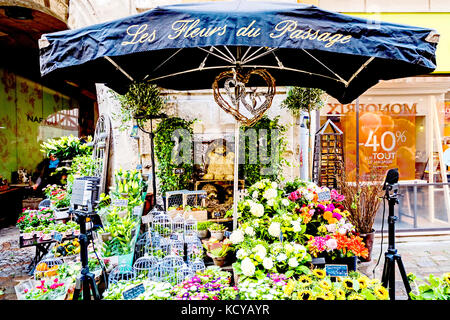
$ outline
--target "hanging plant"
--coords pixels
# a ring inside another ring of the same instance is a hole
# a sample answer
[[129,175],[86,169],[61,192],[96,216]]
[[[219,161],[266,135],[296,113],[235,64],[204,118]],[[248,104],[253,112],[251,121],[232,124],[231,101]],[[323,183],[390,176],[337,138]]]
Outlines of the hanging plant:
[[288,91],[286,99],[282,102],[281,106],[291,111],[292,114],[296,117],[300,116],[302,111],[308,113],[310,120],[311,118],[311,113],[313,110],[317,110],[323,107],[324,103],[323,96],[325,92],[321,89],[317,88],[293,87]]
[[[275,181],[279,177],[284,164],[288,165],[288,162],[284,159],[283,154],[285,152],[287,143],[285,136],[287,129],[285,126],[279,124],[279,115],[272,120],[265,115],[251,127],[241,127],[242,132],[240,145],[245,149],[245,161],[240,171],[242,172],[247,185],[251,185],[265,178]],[[245,139],[246,131],[255,129],[258,136],[264,131],[261,130],[267,130],[267,154],[260,155],[263,150],[261,137],[258,137],[257,143],[252,143],[251,139]],[[276,147],[276,154],[272,154],[272,144],[276,140],[278,140],[278,144]],[[261,156],[266,157],[270,157],[269,163],[265,164],[261,162]]]
[[114,114],[114,118],[121,121],[121,130],[128,128],[128,125],[131,120],[136,119],[146,120],[159,115],[164,106],[165,101],[161,94],[160,88],[153,84],[146,82],[135,82],[130,85],[128,92],[124,95],[115,94],[115,97],[119,100],[121,105],[119,114]]
[[[191,138],[193,133],[192,125],[195,120],[189,121],[176,117],[163,119],[157,126],[155,134],[155,153],[158,161],[156,174],[161,182],[159,189],[163,197],[166,191],[172,191],[186,189],[190,186],[193,171],[192,142]],[[184,132],[188,133],[188,137],[182,135],[177,144],[174,139],[176,130],[185,130]],[[177,168],[184,168],[184,174],[176,174],[173,170]],[[190,159],[190,161],[184,161],[177,164],[177,156],[180,156],[184,159]],[[187,149],[189,154],[183,154]]]

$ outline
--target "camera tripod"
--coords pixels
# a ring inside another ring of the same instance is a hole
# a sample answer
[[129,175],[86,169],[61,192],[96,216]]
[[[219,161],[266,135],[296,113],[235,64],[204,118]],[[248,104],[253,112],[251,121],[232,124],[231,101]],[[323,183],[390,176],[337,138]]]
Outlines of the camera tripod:
[[80,233],[79,237],[80,249],[81,269],[81,273],[76,280],[76,284],[73,296],[73,300],[78,300],[80,295],[81,289],[83,293],[83,300],[91,300],[91,296],[96,300],[100,300],[100,296],[96,282],[94,274],[89,271],[88,260],[88,250],[89,238],[87,234],[86,227],[86,220],[89,215],[88,213],[77,211],[75,211],[78,221],[80,225]]
[[[388,225],[388,249],[385,255],[385,262],[381,281],[383,286],[389,289],[390,300],[395,300],[395,263],[397,263],[408,297],[408,301],[410,298],[409,293],[411,292],[411,288],[407,278],[406,272],[400,255],[395,247],[395,222],[397,221],[398,217],[394,215],[395,204],[399,204],[397,189],[397,183],[393,184],[386,184],[386,189],[385,198],[388,202],[389,206]],[[390,191],[394,191],[391,196]]]

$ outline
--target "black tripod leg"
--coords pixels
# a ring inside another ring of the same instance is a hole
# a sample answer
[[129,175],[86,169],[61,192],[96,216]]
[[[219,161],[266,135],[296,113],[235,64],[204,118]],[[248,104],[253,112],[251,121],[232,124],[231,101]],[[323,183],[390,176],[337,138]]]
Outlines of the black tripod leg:
[[407,293],[408,299],[409,301],[411,298],[409,294],[411,291],[411,287],[407,278],[407,276],[402,260],[400,255],[396,255],[395,258],[397,262],[402,279]]
[[385,288],[389,288],[389,292],[390,300],[395,300],[395,262],[394,258],[392,254],[386,254],[384,269],[383,268],[382,284]]
[[100,295],[94,278],[90,277],[89,279],[90,285],[90,287],[92,291],[92,295],[95,301],[96,300],[100,300]]
[[381,280],[383,287],[387,288],[388,283],[389,279],[389,268],[391,263],[391,259],[387,253],[385,255],[385,261]]

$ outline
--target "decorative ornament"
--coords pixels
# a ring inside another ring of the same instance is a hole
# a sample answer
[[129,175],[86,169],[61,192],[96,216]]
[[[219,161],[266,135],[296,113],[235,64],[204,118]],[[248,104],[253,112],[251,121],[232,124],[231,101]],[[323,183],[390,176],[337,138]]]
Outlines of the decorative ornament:
[[[212,85],[215,101],[220,107],[228,113],[232,114],[235,118],[246,126],[251,126],[261,118],[267,109],[271,106],[273,98],[276,92],[275,80],[266,69],[255,69],[250,71],[244,75],[234,69],[220,73],[217,77]],[[252,76],[259,76],[265,81],[267,90],[264,92],[257,92],[258,88],[249,88],[248,92],[246,86]],[[219,82],[225,78],[224,88],[228,101],[220,94]],[[240,102],[253,117],[249,118],[239,111],[239,106]]]

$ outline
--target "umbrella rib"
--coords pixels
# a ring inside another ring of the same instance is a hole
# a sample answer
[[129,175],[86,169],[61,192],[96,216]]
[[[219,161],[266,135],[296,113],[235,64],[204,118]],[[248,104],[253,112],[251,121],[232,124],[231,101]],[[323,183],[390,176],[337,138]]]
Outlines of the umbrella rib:
[[286,67],[273,66],[261,65],[245,65],[242,67],[253,68],[263,68],[276,69],[290,71],[304,73],[311,75],[312,75],[325,78],[339,82],[346,84],[346,81],[344,80],[336,79],[336,78],[308,71],[298,69]]
[[300,49],[306,53],[320,64],[333,74],[340,80],[348,86],[348,84],[346,80],[345,80],[340,76],[323,63],[318,59],[315,57],[310,53],[304,49]]
[[258,52],[263,49],[263,47],[259,47],[259,48],[254,51],[254,52],[249,55],[250,56],[246,58],[248,59],[243,60],[245,59],[242,59],[242,63],[245,64],[248,60],[249,59],[252,57]]
[[[230,63],[233,63],[233,61],[228,58],[230,57],[222,56],[215,53],[210,50],[207,50],[201,47],[198,47],[198,49],[199,49],[215,56],[218,57],[218,58]],[[222,54],[223,54],[223,53],[213,46],[212,47],[212,48],[217,50],[218,51]]]
[[[152,72],[154,72],[164,65],[166,63],[181,51],[184,48],[181,48],[179,49],[168,58],[159,65],[154,69],[153,70]],[[149,74],[145,76],[143,80],[145,80],[149,75]]]
[[371,62],[376,58],[373,56],[372,56],[354,73],[348,81],[346,85],[346,87],[350,84],[359,73]]
[[129,80],[134,81],[134,79],[124,70],[111,58],[107,56],[103,57],[108,61],[114,66],[116,67],[116,69],[123,73]]
[[257,56],[250,59],[250,57],[244,62],[242,63],[244,64],[254,60],[262,57],[278,49],[276,48],[272,48],[267,51]]
[[231,57],[234,62],[235,63],[237,59],[236,59],[228,48],[229,47],[225,46],[224,47],[228,53],[229,53]]
[[241,61],[245,61],[244,60],[248,53],[251,49],[253,47],[248,47],[246,51],[243,56],[242,55]]
[[150,82],[166,78],[183,74],[191,72],[216,69],[227,68],[231,68],[235,66],[231,65],[228,65],[230,66],[221,66],[205,67],[201,69],[200,68],[196,68],[178,72],[162,76],[148,80]]

